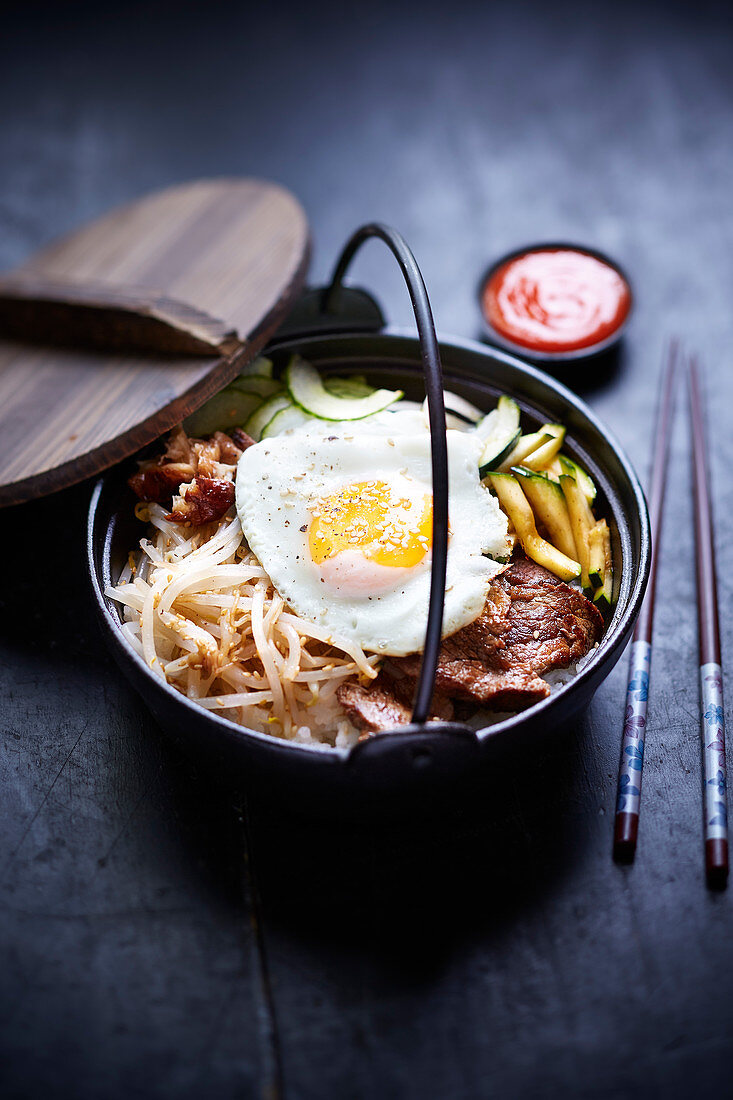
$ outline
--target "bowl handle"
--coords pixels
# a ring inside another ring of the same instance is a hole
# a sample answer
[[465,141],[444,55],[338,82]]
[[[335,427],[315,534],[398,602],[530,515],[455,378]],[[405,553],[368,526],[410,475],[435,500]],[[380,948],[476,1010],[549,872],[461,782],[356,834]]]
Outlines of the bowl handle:
[[420,672],[413,705],[412,725],[422,727],[428,719],[435,688],[435,679],[442,632],[448,544],[448,467],[442,369],[436,332],[426,287],[415,258],[402,236],[395,230],[379,223],[371,223],[357,230],[346,244],[336,264],[330,285],[323,293],[322,312],[326,315],[333,311],[343,289],[343,278],[355,254],[368,239],[377,238],[385,243],[396,259],[407,285],[416,321],[421,349],[430,424],[433,496],[432,555],[430,592],[426,633]]
[[414,724],[379,733],[360,742],[348,754],[348,767],[359,787],[374,794],[384,791],[428,788],[437,783],[444,785],[459,784],[464,777],[477,771],[481,763],[480,743],[473,728],[455,722],[435,722],[427,726]]

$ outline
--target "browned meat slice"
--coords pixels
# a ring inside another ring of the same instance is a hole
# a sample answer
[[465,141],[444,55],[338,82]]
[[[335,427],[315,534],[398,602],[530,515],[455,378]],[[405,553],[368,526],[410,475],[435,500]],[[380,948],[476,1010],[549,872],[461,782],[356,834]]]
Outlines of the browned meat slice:
[[166,449],[163,455],[157,460],[161,463],[186,463],[192,466],[194,459],[191,441],[182,427],[178,426],[171,431],[166,442]]
[[219,461],[224,464],[231,465],[236,465],[241,456],[242,450],[238,447],[230,436],[223,432],[217,431],[212,438],[219,450]]
[[170,521],[194,526],[198,526],[220,519],[235,501],[235,488],[234,483],[225,479],[215,479],[201,476],[195,478],[191,483],[181,486],[181,495],[174,497],[173,510],[165,516]]
[[[366,732],[376,732],[382,729],[409,724],[411,720],[413,683],[405,677],[403,690],[398,679],[393,679],[382,673],[367,687],[354,682],[343,683],[337,690],[337,698],[354,725]],[[448,721],[453,717],[453,708],[450,700],[436,696],[433,702],[433,719]]]
[[196,440],[191,444],[194,455],[194,464],[195,474],[210,478],[215,478],[220,475],[218,468],[219,464],[226,461],[222,458],[220,441],[216,437],[221,436],[231,447],[231,440],[222,433],[217,432],[210,438],[202,441]]
[[165,465],[159,465],[155,464],[142,467],[138,472],[128,479],[128,485],[142,501],[161,503],[170,499],[182,483],[190,482],[194,474],[193,466],[186,463],[172,463]]
[[368,686],[363,686],[356,682],[347,682],[339,686],[336,693],[338,700],[350,719],[356,727],[367,732],[375,732],[385,728],[408,724],[411,716],[409,708],[398,701],[386,677],[381,676]]
[[[548,696],[551,690],[540,674],[559,668],[564,668],[586,654],[601,635],[603,621],[598,609],[579,592],[556,578],[547,570],[523,557],[518,557],[491,585],[483,612],[474,622],[443,641],[436,677],[436,690],[450,697],[472,700],[494,710],[521,710]],[[419,672],[420,655],[391,659],[390,664],[414,681]]]
[[[451,698],[468,700],[480,703],[489,709],[500,711],[511,711],[523,709],[547,697],[550,693],[549,685],[522,661],[513,662],[510,655],[497,648],[483,656],[469,658],[458,652],[452,655],[444,643],[436,672],[436,689]],[[419,672],[420,658],[411,656],[394,660],[395,664],[415,681]]]
[[511,600],[506,629],[502,634],[502,640],[515,659],[525,661],[538,675],[556,668],[564,668],[583,657],[601,637],[603,620],[599,610],[581,592],[560,581],[547,570],[524,557],[513,560],[509,567],[496,581]]
[[208,479],[221,480],[221,465],[228,466],[236,465],[242,452],[255,441],[240,429],[234,429],[232,437],[222,432],[216,432],[208,440],[191,440],[182,428],[178,427],[171,432],[166,444],[166,451],[156,459],[143,463],[138,472],[127,481],[140,500],[161,503],[170,499],[183,484],[190,483],[197,475]]
[[250,436],[240,427],[235,427],[231,433],[231,439],[238,449],[242,452],[255,444],[256,441]]

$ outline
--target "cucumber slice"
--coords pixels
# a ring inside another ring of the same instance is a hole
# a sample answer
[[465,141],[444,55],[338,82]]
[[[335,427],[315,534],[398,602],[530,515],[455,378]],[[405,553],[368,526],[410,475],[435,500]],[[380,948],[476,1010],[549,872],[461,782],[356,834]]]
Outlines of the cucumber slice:
[[245,393],[227,385],[226,388],[213,396],[199,409],[183,421],[183,428],[189,436],[201,437],[210,435],[217,430],[225,431],[233,426],[241,426],[261,403],[261,399],[257,394]]
[[560,551],[571,559],[575,559],[576,553],[575,543],[567,506],[563,492],[559,484],[544,475],[522,467],[513,467],[512,470],[529,501],[535,516],[544,527],[550,540]]
[[240,373],[239,378],[243,378],[253,376],[272,378],[273,370],[273,361],[264,356],[259,356],[254,360],[245,366]]
[[293,407],[289,397],[285,392],[270,397],[261,403],[248,418],[243,427],[246,432],[254,439],[258,441],[261,439],[263,430],[272,418],[279,412],[285,409]]
[[369,396],[375,392],[375,388],[368,384],[364,376],[360,375],[345,377],[325,377],[322,382],[326,390],[335,397],[344,398],[360,398]]
[[484,414],[475,406],[460,396],[449,391],[444,391],[444,402],[446,411],[463,420],[466,424],[477,425],[484,419]]
[[243,377],[239,377],[230,384],[231,388],[238,390],[245,393],[256,394],[262,399],[266,399],[278,393],[283,393],[284,389],[281,382],[263,376],[253,375]]
[[329,393],[325,388],[318,372],[312,365],[298,356],[294,356],[286,369],[284,380],[293,402],[311,415],[330,421],[349,421],[362,419],[386,408],[402,397],[402,391],[377,390],[368,396],[360,398],[341,398]]
[[564,581],[575,579],[581,574],[581,565],[538,535],[532,509],[519,483],[511,473],[497,473],[489,473],[489,481],[499,500],[500,505],[512,522],[525,552],[530,558],[546,568]]
[[261,440],[282,434],[287,431],[299,428],[308,422],[315,422],[316,418],[312,417],[297,406],[291,403],[288,407],[283,409],[275,414],[262,430],[261,435]]
[[[463,432],[470,430],[473,422],[469,422],[462,416],[453,412],[446,405],[445,412],[446,428],[449,430],[455,430]],[[425,426],[429,428],[430,424],[429,410],[427,398],[420,407]],[[400,411],[409,402],[400,402],[394,411]]]

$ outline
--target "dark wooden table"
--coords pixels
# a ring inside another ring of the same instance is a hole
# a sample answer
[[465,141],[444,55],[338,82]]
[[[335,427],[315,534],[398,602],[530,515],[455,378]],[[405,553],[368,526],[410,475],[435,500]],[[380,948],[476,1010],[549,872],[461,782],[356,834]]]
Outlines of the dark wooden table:
[[[89,485],[3,514],[0,1017],[0,1093],[4,1098],[257,1097],[327,1098],[650,1097],[727,1095],[732,1053],[731,895],[711,895],[704,886],[688,429],[681,409],[674,437],[661,565],[640,848],[633,868],[618,868],[609,859],[626,660],[602,686],[584,719],[519,762],[523,774],[497,774],[482,815],[455,813],[436,823],[366,829],[298,820],[215,789],[168,745],[99,642],[88,600],[83,528]],[[201,175],[258,174],[290,185],[306,206],[315,238],[314,277],[323,281],[341,243],[358,223],[377,217],[398,226],[416,249],[442,332],[476,335],[475,282],[483,264],[509,246],[563,237],[607,249],[629,268],[637,292],[637,310],[616,373],[580,377],[583,393],[646,473],[659,360],[666,334],[678,332],[702,353],[707,375],[725,654],[733,655],[733,431],[733,180],[731,27],[724,8],[629,5],[421,5],[420,18],[371,3],[350,23],[339,8],[247,11],[247,5],[26,6],[4,25],[0,86],[0,267],[10,267],[52,236],[146,189]],[[385,251],[372,247],[354,273],[379,294],[392,320],[410,323],[409,302]]]

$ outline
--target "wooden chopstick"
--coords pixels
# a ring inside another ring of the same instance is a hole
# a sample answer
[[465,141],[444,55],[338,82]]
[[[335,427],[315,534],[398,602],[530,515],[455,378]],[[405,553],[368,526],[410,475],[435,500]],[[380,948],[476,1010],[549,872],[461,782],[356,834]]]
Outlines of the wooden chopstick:
[[688,380],[693,451],[693,488],[695,512],[696,568],[701,699],[701,729],[704,791],[703,800],[706,878],[709,886],[719,888],[726,886],[729,868],[727,822],[725,728],[713,526],[698,364],[694,357],[689,364]]
[[651,652],[656,576],[665,490],[667,462],[679,349],[676,341],[672,341],[664,353],[659,405],[655,429],[649,507],[652,545],[650,574],[646,594],[632,639],[615,817],[613,854],[615,859],[625,862],[633,861],[637,843],[641,786],[651,659]]

